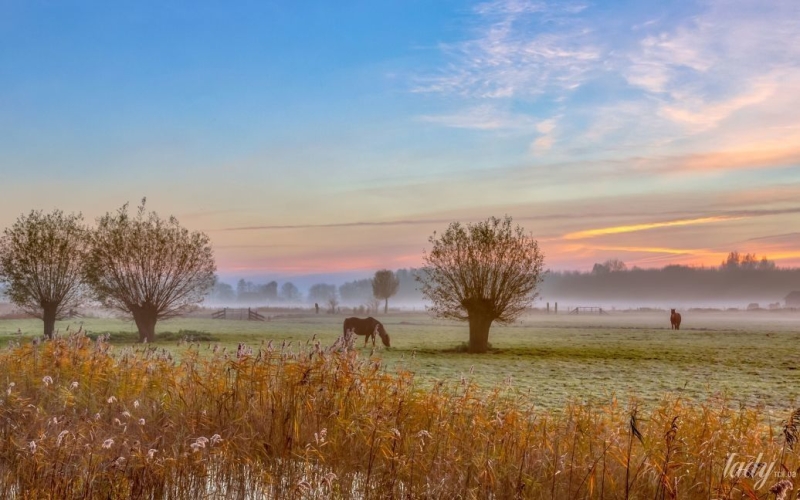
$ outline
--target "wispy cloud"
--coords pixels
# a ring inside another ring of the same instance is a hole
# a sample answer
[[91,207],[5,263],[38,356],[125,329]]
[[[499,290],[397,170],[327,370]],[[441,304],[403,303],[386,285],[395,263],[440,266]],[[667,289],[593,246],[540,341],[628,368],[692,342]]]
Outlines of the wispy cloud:
[[686,126],[692,132],[700,132],[714,128],[740,110],[766,102],[779,90],[778,76],[767,75],[757,81],[751,82],[747,88],[727,98],[712,100],[708,100],[698,96],[693,96],[683,92],[677,93],[680,99],[673,99],[661,105],[659,109],[659,115],[669,120]]
[[595,159],[580,159],[559,161],[548,158],[534,162],[529,160],[522,165],[505,168],[508,176],[520,179],[543,179],[549,177],[557,177],[562,181],[575,185],[590,184],[608,180],[625,180],[640,181],[639,175],[654,179],[653,175],[666,176],[682,176],[714,172],[722,173],[736,171],[781,169],[800,165],[800,146],[791,145],[771,148],[767,145],[755,147],[731,147],[729,150],[705,153],[692,153],[665,155],[658,154],[646,155],[630,155],[607,153],[605,158]]
[[800,164],[800,147],[790,147],[779,148],[733,148],[727,151],[685,155],[680,157],[666,158],[655,158],[648,161],[654,170],[669,171],[673,172],[678,171],[737,170],[735,169],[771,168],[782,167]]
[[726,216],[714,216],[708,217],[657,222],[617,226],[601,228],[579,231],[566,234],[562,237],[567,240],[573,240],[591,238],[601,236],[642,231],[669,227],[715,223],[739,219],[742,217]]
[[522,114],[514,114],[499,109],[495,106],[490,104],[484,104],[474,107],[459,111],[451,114],[437,115],[423,115],[419,117],[420,120],[449,127],[456,128],[484,130],[532,130],[548,120],[538,122],[535,118]]
[[800,243],[800,232],[792,232],[794,233],[789,233],[774,235],[765,236],[754,238],[750,238],[746,241],[754,242],[771,241],[787,242],[796,243]]
[[725,257],[726,253],[706,249],[688,248],[651,247],[637,246],[590,246],[594,250],[599,250],[619,252],[648,253],[675,255],[684,255],[720,258]]
[[[544,124],[558,114],[558,135],[535,126],[530,129],[529,152],[547,161],[600,151],[624,156],[640,155],[645,163],[656,163],[666,157],[687,157],[684,171],[714,169],[773,168],[796,163],[800,133],[800,114],[787,112],[800,105],[800,1],[782,0],[766,3],[756,0],[714,0],[670,6],[670,16],[646,14],[644,19],[631,18],[627,26],[622,18],[631,15],[604,4],[563,4],[540,1],[498,0],[478,5],[474,10],[475,27],[465,41],[441,46],[444,61],[439,72],[420,78],[413,91],[446,95],[450,103],[460,100],[466,110],[427,119],[440,125],[490,130],[511,126],[523,131],[533,123]],[[536,103],[528,119],[518,111],[510,121],[497,116],[482,116],[486,102],[508,109],[511,103]],[[576,93],[581,88],[592,88],[591,92]]]
[[362,221],[335,223],[317,224],[297,224],[275,225],[261,225],[230,227],[218,229],[216,231],[247,231],[270,230],[295,229],[328,228],[344,228],[367,227],[394,226],[420,225],[439,224],[445,224],[451,222],[450,220],[440,219],[426,219],[410,220],[368,221]]
[[727,222],[751,218],[784,215],[790,215],[800,213],[800,207],[791,207],[778,209],[753,209],[731,210],[721,214],[671,220],[612,226],[577,231],[564,234],[561,239],[568,240],[578,240],[604,236],[682,226],[689,226]]
[[437,93],[452,93],[465,97],[497,99],[519,97],[532,97],[549,90],[571,90],[579,86],[589,72],[596,69],[602,53],[589,39],[588,31],[583,25],[573,23],[585,6],[576,4],[563,4],[514,0],[486,2],[477,6],[475,12],[482,22],[473,38],[464,42],[442,46],[442,50],[454,61],[437,75],[421,77],[414,88],[414,92]]
[[536,138],[531,144],[530,148],[532,153],[536,154],[550,150],[555,142],[555,131],[559,117],[553,117],[539,122],[536,126],[536,131],[543,135]]
[[[456,216],[436,218],[427,218],[396,220],[368,221],[356,221],[318,224],[310,223],[272,225],[272,224],[227,227],[210,231],[252,231],[298,229],[345,228],[405,226],[431,225],[436,224],[446,225],[457,220],[464,222],[476,221],[485,218],[472,215],[462,214],[461,218]],[[601,214],[577,211],[569,213],[549,213],[538,215],[518,215],[515,220],[522,221],[549,220],[547,221],[579,220],[589,218],[618,217],[637,215],[637,212],[617,212]]]
[[656,26],[638,44],[626,51],[627,55],[620,68],[629,83],[651,94],[658,94],[662,100],[662,115],[670,119],[694,125],[714,126],[739,109],[764,102],[778,90],[778,81],[783,70],[798,66],[798,43],[800,39],[800,4],[791,0],[779,0],[767,3],[752,1],[717,1],[703,3],[698,13],[668,27]]
[[544,135],[534,140],[531,146],[531,151],[535,153],[546,151],[552,148],[555,141],[552,135]]

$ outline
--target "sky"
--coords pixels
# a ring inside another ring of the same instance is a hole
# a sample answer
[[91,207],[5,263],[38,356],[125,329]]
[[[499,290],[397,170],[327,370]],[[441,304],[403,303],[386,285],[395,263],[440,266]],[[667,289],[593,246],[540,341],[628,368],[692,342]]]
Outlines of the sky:
[[791,0],[541,2],[518,0],[465,2],[416,0],[269,2],[93,2],[0,0],[0,228],[33,209],[81,212],[87,221],[147,196],[147,207],[211,236],[220,275],[282,277],[330,273],[365,277],[379,268],[419,267],[430,236],[455,221],[472,222],[509,215],[538,240],[549,270],[590,269],[594,263],[617,257],[631,266],[718,265],[730,251],[753,252],[787,266],[800,266],[800,4]]

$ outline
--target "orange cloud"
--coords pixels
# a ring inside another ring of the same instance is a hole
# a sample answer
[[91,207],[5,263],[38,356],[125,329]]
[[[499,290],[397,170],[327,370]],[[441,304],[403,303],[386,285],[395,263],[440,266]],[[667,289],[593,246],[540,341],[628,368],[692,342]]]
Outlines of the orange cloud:
[[710,153],[689,155],[677,158],[673,161],[665,160],[664,170],[672,171],[693,171],[726,170],[760,168],[770,168],[794,165],[800,162],[800,151],[796,148],[782,148],[771,145],[762,145],[764,146],[745,149],[740,149]]
[[565,234],[562,238],[567,240],[571,240],[591,238],[605,235],[627,233],[666,227],[680,226],[711,223],[742,219],[744,217],[730,216],[713,216],[707,217],[658,222],[619,226],[615,226],[581,231]]
[[774,260],[778,261],[789,260],[800,259],[800,251],[784,251],[782,252],[770,253],[767,255],[770,260]]
[[671,248],[667,247],[626,246],[599,246],[593,245],[589,246],[579,245],[570,249],[574,251],[580,249],[591,251],[636,253],[659,254],[664,258],[669,258],[669,256],[677,256],[696,260],[700,259],[704,265],[713,260],[715,265],[722,261],[727,256],[727,252],[723,252],[706,249]]
[[596,250],[629,252],[652,253],[683,255],[688,255],[719,256],[723,257],[727,255],[727,253],[718,252],[702,249],[684,249],[660,247],[617,246],[592,246],[591,248]]

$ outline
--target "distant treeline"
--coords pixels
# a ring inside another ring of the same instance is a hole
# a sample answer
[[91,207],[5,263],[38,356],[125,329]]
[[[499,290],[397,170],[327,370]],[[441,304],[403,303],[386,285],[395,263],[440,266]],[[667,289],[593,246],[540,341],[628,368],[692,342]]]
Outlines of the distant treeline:
[[[372,277],[350,281],[339,286],[329,283],[317,283],[311,286],[305,295],[290,281],[280,284],[276,281],[260,284],[243,279],[238,280],[236,287],[217,281],[206,298],[206,302],[213,304],[224,304],[239,303],[248,305],[293,304],[303,303],[310,304],[318,303],[322,307],[373,305]],[[422,294],[417,291],[417,284],[414,277],[418,270],[414,269],[400,269],[394,272],[400,284],[397,292],[390,300],[390,304],[401,304],[418,303],[422,301]]]
[[705,303],[724,302],[763,302],[762,307],[766,308],[769,303],[780,302],[793,290],[800,290],[800,269],[734,270],[668,266],[662,269],[634,269],[603,274],[570,272],[550,272],[545,278],[540,294],[543,300],[582,300],[606,303],[622,300],[631,303],[661,301],[696,301]]
[[784,298],[793,290],[800,290],[800,268],[780,268],[765,258],[758,260],[751,254],[741,255],[733,251],[719,267],[713,268],[670,265],[660,269],[627,268],[624,263],[614,259],[603,264],[596,264],[591,272],[551,272],[546,275],[540,293],[543,301],[580,300],[593,303],[610,303],[623,301],[634,304],[659,301],[675,303],[759,303],[761,307],[766,308],[779,302],[783,305]]
[[[312,304],[317,303],[322,307],[330,307],[332,299],[336,305],[356,306],[370,305],[374,300],[371,277],[347,282],[339,286],[327,283],[318,283],[311,286],[305,295],[291,282],[278,283],[274,281],[264,284],[258,284],[240,278],[235,288],[229,284],[217,281],[207,297],[207,302],[218,304],[240,303],[251,305],[263,305],[287,303],[303,303]],[[394,272],[400,284],[397,293],[391,297],[390,302],[399,304],[418,303],[422,301],[422,295],[417,290],[417,284],[413,276],[420,271],[414,269],[401,269]]]
[[276,302],[286,302],[294,303],[302,301],[302,293],[292,282],[286,282],[279,286],[275,280],[265,284],[257,284],[240,278],[235,288],[228,284],[217,280],[207,296],[207,301],[212,303],[225,304],[237,302],[251,304],[266,304]]
[[[592,304],[645,304],[659,302],[670,304],[683,304],[744,303],[758,302],[763,309],[782,301],[789,293],[800,289],[800,268],[780,268],[766,258],[756,259],[755,255],[732,252],[719,267],[695,267],[672,265],[659,269],[628,268],[624,262],[615,259],[594,265],[592,271],[551,271],[546,273],[538,292],[542,302],[569,301],[574,305],[576,301]],[[305,297],[291,281],[280,285],[275,281],[258,285],[242,279],[235,288],[223,283],[217,283],[209,297],[212,302],[262,304],[287,302],[329,305],[332,297],[339,306],[363,306],[374,300],[371,279],[366,278],[347,282],[339,286],[323,283],[312,285]],[[400,284],[396,295],[391,298],[391,304],[402,305],[419,304],[424,300],[414,277],[423,270],[411,268],[394,271]]]

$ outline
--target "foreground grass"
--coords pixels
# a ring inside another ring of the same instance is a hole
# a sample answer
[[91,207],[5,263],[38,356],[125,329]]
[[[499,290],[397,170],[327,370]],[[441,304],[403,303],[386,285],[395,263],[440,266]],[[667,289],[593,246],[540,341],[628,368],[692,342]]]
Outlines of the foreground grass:
[[[530,402],[538,388],[518,392],[510,384],[483,391],[466,379],[441,381],[422,390],[410,372],[389,373],[381,367],[381,359],[366,357],[340,338],[328,347],[313,338],[295,348],[267,342],[254,349],[239,345],[235,351],[199,343],[182,346],[179,363],[170,351],[154,346],[115,350],[102,339],[94,341],[81,334],[42,343],[13,344],[0,354],[0,377],[5,387],[0,396],[0,498],[195,498],[708,498],[767,498],[780,473],[796,472],[800,462],[793,448],[800,414],[773,416],[754,408],[732,409],[724,399],[694,404],[675,397],[650,405],[612,402],[608,405],[568,404],[560,412],[537,411]],[[736,463],[756,460],[766,464],[750,475],[725,473],[730,452],[737,454]]]

